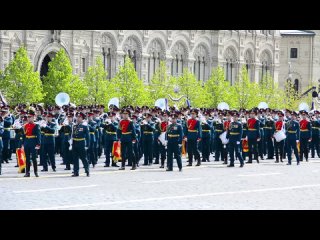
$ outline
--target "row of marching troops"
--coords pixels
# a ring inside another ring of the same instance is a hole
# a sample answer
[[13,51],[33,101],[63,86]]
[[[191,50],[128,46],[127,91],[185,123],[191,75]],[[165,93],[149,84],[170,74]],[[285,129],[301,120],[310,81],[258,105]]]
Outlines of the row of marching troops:
[[[82,162],[88,177],[90,165],[95,166],[104,152],[105,160],[105,167],[120,167],[119,170],[124,170],[127,165],[134,171],[143,159],[142,165],[158,164],[168,171],[173,171],[173,159],[177,159],[178,171],[182,171],[182,154],[187,153],[188,157],[187,166],[200,166],[202,162],[210,162],[210,155],[214,155],[214,161],[222,161],[230,167],[234,167],[235,158],[239,160],[240,167],[244,167],[244,160],[248,157],[248,163],[265,159],[275,159],[277,163],[287,159],[290,166],[293,150],[297,163],[303,160],[303,156],[308,162],[308,156],[311,149],[311,157],[315,157],[315,151],[320,158],[319,147],[320,123],[318,111],[307,112],[303,111],[298,112],[287,110],[283,111],[255,108],[249,111],[242,109],[240,111],[230,110],[183,108],[179,110],[172,106],[169,110],[162,110],[157,107],[151,108],[147,106],[139,107],[126,106],[121,109],[112,104],[106,114],[104,105],[78,106],[65,105],[61,108],[57,106],[50,106],[44,107],[36,104],[29,106],[20,103],[11,113],[8,106],[1,106],[0,129],[0,175],[1,173],[1,163],[8,163],[13,153],[20,148],[24,149],[26,157],[26,177],[30,177],[30,166],[33,165],[35,175],[38,176],[38,166],[42,166],[42,171],[47,172],[50,165],[52,171],[56,171],[56,154],[61,155],[66,170],[70,170],[73,164],[73,176],[79,176],[79,158]],[[117,165],[114,155],[114,142],[120,142],[121,148],[121,166]],[[286,137],[279,140],[274,137],[281,130]]]

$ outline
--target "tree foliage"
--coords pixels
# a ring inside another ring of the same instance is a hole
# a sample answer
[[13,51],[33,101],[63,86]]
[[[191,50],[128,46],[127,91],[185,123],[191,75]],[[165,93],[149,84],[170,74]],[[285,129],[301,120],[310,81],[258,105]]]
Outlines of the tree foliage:
[[41,102],[44,96],[42,84],[40,77],[38,72],[34,72],[34,67],[31,62],[28,56],[27,51],[25,47],[20,47],[16,53],[15,57],[12,59],[6,68],[2,77],[3,78],[0,82],[0,87],[2,91],[5,96],[8,103],[14,105],[20,103],[34,103]]

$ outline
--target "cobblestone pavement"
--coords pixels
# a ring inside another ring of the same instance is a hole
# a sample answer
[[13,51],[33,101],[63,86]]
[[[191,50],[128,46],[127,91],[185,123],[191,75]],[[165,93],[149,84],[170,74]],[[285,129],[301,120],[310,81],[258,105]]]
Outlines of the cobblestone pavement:
[[220,162],[210,162],[204,163],[200,166],[185,167],[186,163],[184,158],[183,171],[179,173],[175,163],[173,172],[167,172],[163,169],[159,169],[159,165],[145,166],[140,166],[138,170],[132,172],[128,166],[125,171],[120,171],[114,167],[107,168],[103,167],[104,158],[100,159],[96,167],[91,169],[91,177],[86,177],[82,167],[80,171],[80,178],[71,178],[72,171],[65,171],[60,158],[57,158],[57,172],[39,172],[40,178],[35,178],[32,169],[30,178],[24,178],[22,174],[17,173],[18,169],[14,167],[15,159],[3,165],[3,173],[0,177],[0,209],[129,209],[258,209],[320,209],[320,158],[311,159],[297,166],[295,162],[289,167],[285,163],[274,163],[274,160],[263,160],[259,163],[247,164],[243,168],[239,168],[239,163],[233,168],[228,168]]

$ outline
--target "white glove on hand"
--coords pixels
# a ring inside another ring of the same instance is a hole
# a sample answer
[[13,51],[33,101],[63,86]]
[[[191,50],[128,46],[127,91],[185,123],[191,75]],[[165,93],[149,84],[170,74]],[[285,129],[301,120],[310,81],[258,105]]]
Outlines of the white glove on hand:
[[88,150],[88,147],[85,147],[85,150]]
[[179,147],[182,147],[182,144],[178,144]]
[[299,143],[299,140],[296,140],[296,143]]

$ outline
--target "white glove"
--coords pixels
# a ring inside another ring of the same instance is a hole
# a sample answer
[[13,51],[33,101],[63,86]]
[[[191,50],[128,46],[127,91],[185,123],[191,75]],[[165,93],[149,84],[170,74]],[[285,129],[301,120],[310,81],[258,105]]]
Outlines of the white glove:
[[85,150],[88,150],[88,147],[85,147]]
[[239,145],[240,143],[240,141],[235,142]]
[[179,147],[182,147],[182,144],[178,144]]
[[296,140],[296,143],[299,143],[299,140]]

